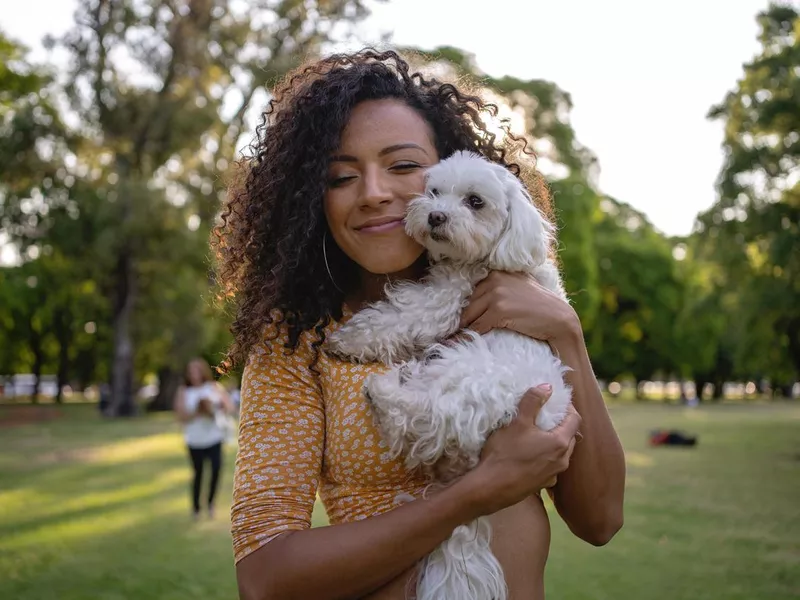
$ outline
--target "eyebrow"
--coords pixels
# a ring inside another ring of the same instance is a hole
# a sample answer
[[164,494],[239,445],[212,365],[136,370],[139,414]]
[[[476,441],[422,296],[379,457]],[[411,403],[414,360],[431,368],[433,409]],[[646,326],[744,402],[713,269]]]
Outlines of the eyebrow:
[[[382,149],[377,155],[381,157],[391,153],[406,149],[417,149],[428,155],[427,151],[424,148],[417,144],[408,142],[410,143],[404,143],[392,145]],[[334,162],[356,162],[359,160],[355,157],[350,155],[337,155],[330,158]]]

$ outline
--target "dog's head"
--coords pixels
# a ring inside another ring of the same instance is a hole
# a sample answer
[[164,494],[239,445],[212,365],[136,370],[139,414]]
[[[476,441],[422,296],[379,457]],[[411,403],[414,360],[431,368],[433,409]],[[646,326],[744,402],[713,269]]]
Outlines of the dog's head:
[[466,263],[487,262],[490,269],[528,272],[545,261],[552,236],[552,227],[532,202],[523,183],[505,168],[474,153],[459,151],[427,170],[425,194],[410,202],[405,220],[407,233],[428,250],[433,260],[449,259]]

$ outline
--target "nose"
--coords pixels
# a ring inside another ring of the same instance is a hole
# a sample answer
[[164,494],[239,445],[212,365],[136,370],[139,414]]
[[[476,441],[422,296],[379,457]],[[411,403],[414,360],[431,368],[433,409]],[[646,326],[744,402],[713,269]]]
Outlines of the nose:
[[440,211],[434,211],[429,213],[428,220],[429,225],[433,228],[440,226],[446,222],[447,218],[446,214]]
[[393,197],[390,187],[384,179],[379,169],[366,169],[363,177],[362,200],[362,205],[371,206],[378,206],[392,201]]

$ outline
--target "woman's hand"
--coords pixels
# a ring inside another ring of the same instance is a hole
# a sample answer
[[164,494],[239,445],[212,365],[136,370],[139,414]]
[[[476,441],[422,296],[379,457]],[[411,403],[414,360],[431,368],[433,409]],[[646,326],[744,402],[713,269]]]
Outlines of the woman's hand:
[[208,398],[202,397],[198,402],[196,410],[196,414],[201,416],[214,417],[214,410],[211,402]]
[[565,338],[580,335],[581,329],[579,319],[573,308],[556,294],[545,288],[528,275],[493,271],[476,286],[467,306],[462,313],[461,326],[483,334],[493,329],[508,329],[541,341],[552,342]]
[[581,418],[575,410],[570,411],[560,425],[550,431],[539,429],[535,423],[539,411],[551,394],[550,386],[546,384],[528,391],[520,401],[517,416],[509,425],[493,433],[484,446],[479,465],[464,477],[474,477],[483,514],[492,514],[502,509],[513,505],[553,484],[556,477],[568,468]]

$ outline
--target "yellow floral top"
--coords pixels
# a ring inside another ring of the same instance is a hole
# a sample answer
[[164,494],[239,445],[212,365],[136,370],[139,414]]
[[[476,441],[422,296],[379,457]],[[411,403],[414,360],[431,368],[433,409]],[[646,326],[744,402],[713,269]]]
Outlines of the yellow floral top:
[[[288,354],[283,345],[287,338],[286,327],[276,339],[253,351],[243,373],[241,410],[231,519],[235,561],[239,561],[283,532],[310,528],[316,493],[320,495],[332,524],[351,522],[384,513],[392,509],[399,494],[420,495],[425,484],[421,476],[407,471],[401,459],[391,459],[361,389],[363,379],[372,371],[384,369],[381,365],[357,365],[327,356],[321,349],[316,368],[319,375],[309,369],[314,353],[311,344],[317,336],[305,331],[294,354]],[[326,329],[326,334],[339,325],[333,322]],[[266,338],[274,337],[275,330],[273,325]]]

